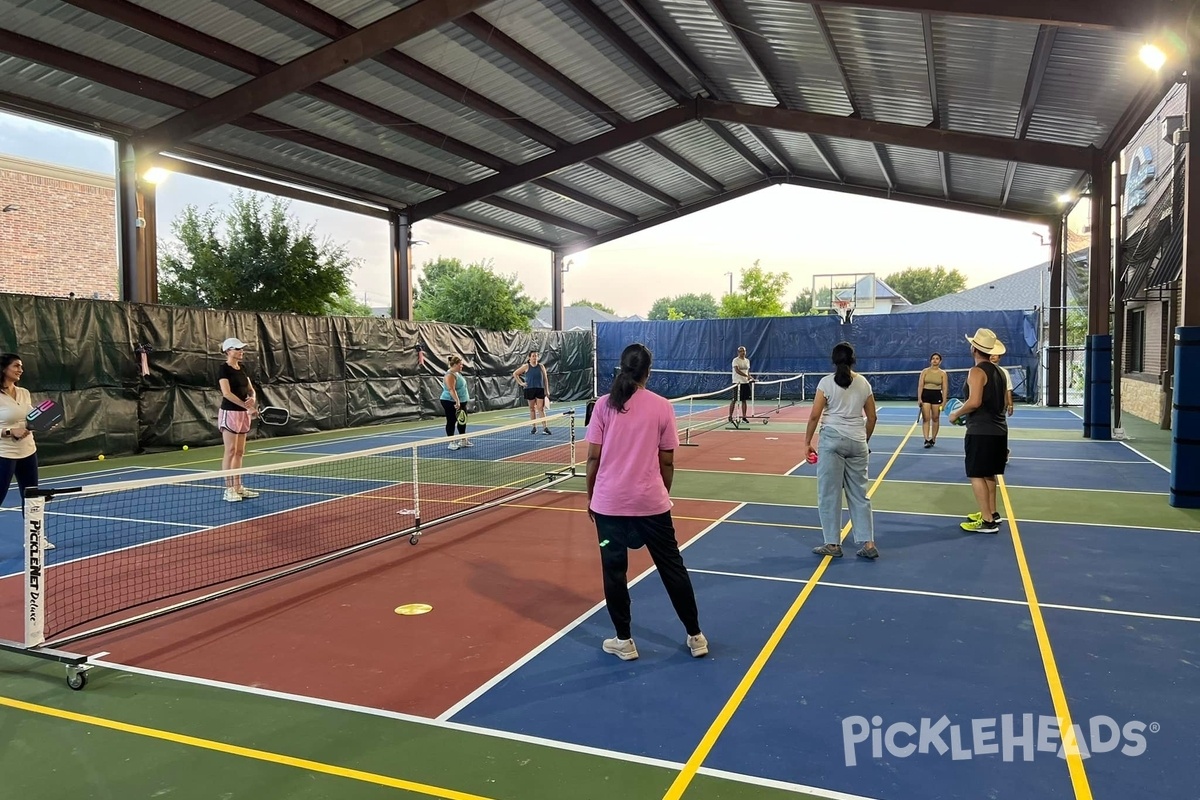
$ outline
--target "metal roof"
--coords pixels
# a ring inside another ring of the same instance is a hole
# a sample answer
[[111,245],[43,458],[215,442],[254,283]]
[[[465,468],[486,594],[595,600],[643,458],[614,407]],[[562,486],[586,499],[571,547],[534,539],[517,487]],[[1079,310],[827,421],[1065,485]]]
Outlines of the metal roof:
[[1178,0],[833,0],[809,4],[792,0],[0,0],[0,107],[128,137],[147,161],[169,152],[404,211],[412,221],[436,218],[570,253],[773,184],[804,185],[1018,218],[1043,219],[1060,214],[1056,196],[1082,184],[1103,158],[1113,158],[1171,85],[1174,75],[1152,76],[1135,58],[1147,35],[1180,25],[1184,4]]

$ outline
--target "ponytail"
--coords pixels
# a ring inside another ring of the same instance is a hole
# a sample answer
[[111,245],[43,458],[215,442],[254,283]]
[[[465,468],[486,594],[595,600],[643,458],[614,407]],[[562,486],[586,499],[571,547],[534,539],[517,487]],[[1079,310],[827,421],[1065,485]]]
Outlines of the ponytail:
[[856,362],[853,346],[847,342],[841,342],[833,348],[831,361],[835,367],[834,381],[840,388],[848,388],[853,381],[852,368]]
[[619,371],[613,381],[608,401],[610,406],[620,413],[625,411],[625,405],[644,381],[648,378],[652,361],[652,354],[643,344],[635,343],[626,347],[621,356]]

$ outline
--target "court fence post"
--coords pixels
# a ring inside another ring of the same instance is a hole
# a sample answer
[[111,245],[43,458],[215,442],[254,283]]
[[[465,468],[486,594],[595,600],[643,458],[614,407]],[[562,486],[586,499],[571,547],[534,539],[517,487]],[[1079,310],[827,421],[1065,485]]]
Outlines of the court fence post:
[[1172,442],[1171,479],[1169,500],[1170,506],[1182,508],[1200,508],[1200,327],[1177,327],[1175,333],[1175,350],[1174,396],[1172,404]]

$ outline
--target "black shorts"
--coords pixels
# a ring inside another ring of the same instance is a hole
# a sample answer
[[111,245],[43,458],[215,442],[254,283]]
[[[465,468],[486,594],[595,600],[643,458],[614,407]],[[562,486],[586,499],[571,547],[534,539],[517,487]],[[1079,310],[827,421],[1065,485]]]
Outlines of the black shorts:
[[920,399],[922,403],[934,405],[943,405],[942,391],[939,389],[923,389],[921,395]]
[[992,435],[966,434],[965,439],[965,455],[966,475],[970,478],[988,478],[1004,474],[1008,453],[1008,435]]
[[751,383],[742,383],[740,384],[735,384],[734,396],[734,400],[749,401],[751,393]]
[[545,388],[530,388],[526,387],[524,391],[524,396],[526,400],[545,399]]

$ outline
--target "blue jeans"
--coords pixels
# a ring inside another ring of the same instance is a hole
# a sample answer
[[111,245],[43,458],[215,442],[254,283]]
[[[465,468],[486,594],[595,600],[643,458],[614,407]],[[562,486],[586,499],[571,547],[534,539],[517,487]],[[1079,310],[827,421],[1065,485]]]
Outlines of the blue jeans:
[[818,446],[819,459],[817,466],[818,490],[818,505],[825,544],[839,544],[842,525],[842,499],[844,490],[848,503],[854,541],[859,544],[874,540],[873,519],[870,501],[867,497],[869,456],[867,442],[852,440],[828,428],[821,430]]

